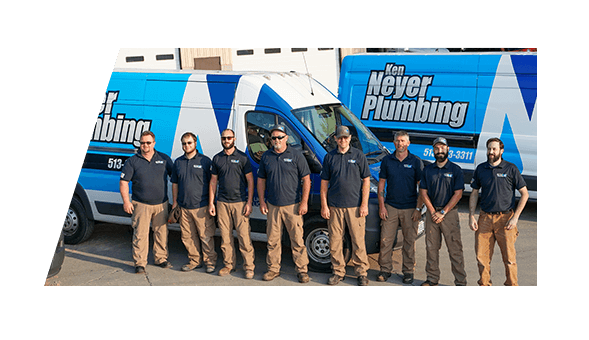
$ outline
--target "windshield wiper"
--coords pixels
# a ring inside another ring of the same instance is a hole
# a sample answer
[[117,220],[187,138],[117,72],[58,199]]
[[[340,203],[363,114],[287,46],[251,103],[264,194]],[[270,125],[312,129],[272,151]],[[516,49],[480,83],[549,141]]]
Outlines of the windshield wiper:
[[376,150],[378,151],[373,151],[368,153],[365,155],[367,158],[372,155],[379,154],[383,153],[385,151],[381,150]]

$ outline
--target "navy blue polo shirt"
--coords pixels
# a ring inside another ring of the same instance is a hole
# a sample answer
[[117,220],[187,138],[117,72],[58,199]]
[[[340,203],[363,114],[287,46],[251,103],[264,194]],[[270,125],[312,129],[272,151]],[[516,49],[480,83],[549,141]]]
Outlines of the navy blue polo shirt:
[[187,209],[194,209],[203,207],[208,205],[209,193],[209,186],[211,174],[211,161],[209,157],[198,153],[198,150],[196,154],[193,158],[187,158],[186,155],[181,156],[175,160],[171,178],[171,182],[178,184],[177,204]]
[[121,180],[131,182],[132,200],[146,204],[154,205],[163,203],[168,200],[167,179],[172,174],[173,163],[170,157],[163,153],[154,150],[155,152],[150,162],[141,155],[141,151],[139,151],[125,162],[121,172]]
[[421,179],[423,168],[423,163],[420,158],[414,155],[409,152],[406,158],[402,162],[397,158],[395,151],[392,154],[384,158],[381,164],[379,178],[387,180],[385,203],[386,203],[398,209],[405,209],[416,208],[418,196],[417,184]]
[[366,157],[359,149],[350,146],[346,153],[340,153],[338,148],[334,149],[325,156],[321,173],[321,179],[329,181],[328,197],[328,202],[329,206],[342,208],[357,207],[361,205],[362,193],[362,179],[370,176],[370,171]]
[[515,208],[515,189],[519,190],[527,185],[518,169],[513,163],[503,160],[498,166],[494,167],[487,162],[478,165],[473,175],[471,186],[474,189],[481,189],[481,210],[488,213],[497,212],[504,212]]
[[301,152],[287,145],[286,150],[282,153],[276,153],[274,149],[270,149],[263,154],[260,162],[260,166],[258,170],[258,177],[266,180],[266,200],[271,204],[277,206],[285,206],[294,204],[300,202],[302,185],[300,180],[311,173],[306,160]]
[[252,168],[249,160],[246,154],[236,149],[231,155],[227,155],[223,150],[213,157],[212,166],[212,174],[218,176],[218,201],[230,203],[241,202],[247,201],[247,181],[245,175],[252,172]]
[[443,167],[439,168],[436,162],[430,164],[423,169],[423,171],[419,187],[428,191],[428,196],[434,207],[444,207],[450,200],[456,190],[464,190],[464,178],[462,170],[458,165],[448,160],[447,162]]

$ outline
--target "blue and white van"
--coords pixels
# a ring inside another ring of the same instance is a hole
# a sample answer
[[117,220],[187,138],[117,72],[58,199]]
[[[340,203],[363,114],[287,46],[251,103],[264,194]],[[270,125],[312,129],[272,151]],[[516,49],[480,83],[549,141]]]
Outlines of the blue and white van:
[[410,151],[424,160],[433,162],[432,143],[437,136],[445,136],[450,145],[449,159],[461,166],[465,173],[467,192],[476,165],[486,161],[486,140],[498,136],[505,144],[504,158],[518,167],[527,183],[531,200],[537,197],[537,53],[439,53],[425,54],[403,53],[363,54],[345,56],[342,63],[338,94],[340,101],[346,106],[375,134],[385,147],[394,150],[393,135],[396,130],[408,131],[411,140]]
[[[261,155],[269,146],[269,128],[280,122],[287,127],[290,146],[301,150],[307,159],[311,170],[312,187],[309,202],[309,211],[305,216],[305,241],[309,254],[311,270],[330,270],[330,252],[326,221],[320,215],[320,169],[325,155],[337,146],[334,139],[336,125],[342,124],[349,127],[353,135],[352,145],[363,151],[369,160],[372,176],[372,190],[366,228],[366,242],[368,253],[378,252],[380,230],[376,192],[380,161],[389,153],[373,134],[328,90],[309,76],[300,73],[199,71],[143,71],[121,69],[113,72],[104,97],[64,226],[67,243],[79,243],[91,236],[94,221],[131,225],[130,215],[124,213],[119,188],[120,171],[126,160],[138,151],[140,134],[148,129],[156,135],[157,149],[175,159],[183,154],[180,139],[183,133],[190,131],[197,135],[199,152],[210,157],[221,151],[220,133],[227,128],[234,129],[236,136],[236,147],[249,155],[255,179]],[[266,215],[261,215],[255,192],[254,209],[250,219],[252,232],[265,234]],[[170,225],[172,229],[179,229],[177,225]]]

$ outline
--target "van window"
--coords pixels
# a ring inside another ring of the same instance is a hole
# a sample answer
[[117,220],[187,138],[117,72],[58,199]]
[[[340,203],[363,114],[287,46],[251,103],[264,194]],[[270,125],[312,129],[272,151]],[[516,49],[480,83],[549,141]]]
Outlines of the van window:
[[247,138],[248,148],[252,159],[259,163],[261,159],[262,154],[271,147],[270,138],[270,129],[276,124],[280,123],[285,125],[287,132],[289,145],[300,149],[302,145],[302,142],[300,137],[283,118],[271,113],[252,111],[247,113]]

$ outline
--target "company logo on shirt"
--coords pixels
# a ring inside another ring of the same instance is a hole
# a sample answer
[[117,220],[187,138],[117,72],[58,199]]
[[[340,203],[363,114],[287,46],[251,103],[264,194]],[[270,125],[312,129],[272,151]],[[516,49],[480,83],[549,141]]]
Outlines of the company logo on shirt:
[[239,163],[239,160],[235,159],[232,159],[231,162],[237,164]]
[[410,164],[404,164],[405,169],[406,168],[410,168],[408,169],[412,168],[412,165]]
[[451,173],[444,173],[443,175],[448,178],[452,178],[453,176],[453,174]]
[[290,158],[284,158],[283,161],[288,163],[292,163],[292,159]]
[[155,161],[155,164],[164,164],[164,161],[160,160],[159,161]]
[[352,159],[350,159],[349,158],[348,163],[355,164],[356,162],[356,160]]
[[507,174],[499,173],[496,174],[498,178],[506,178],[507,176]]
[[194,168],[202,169],[202,165],[194,164],[196,165],[193,165]]

